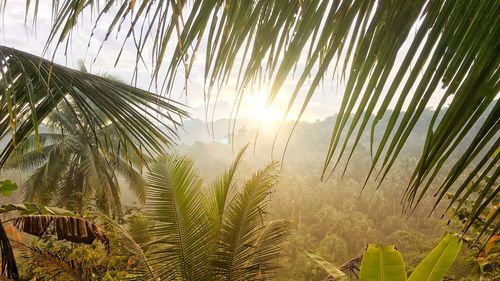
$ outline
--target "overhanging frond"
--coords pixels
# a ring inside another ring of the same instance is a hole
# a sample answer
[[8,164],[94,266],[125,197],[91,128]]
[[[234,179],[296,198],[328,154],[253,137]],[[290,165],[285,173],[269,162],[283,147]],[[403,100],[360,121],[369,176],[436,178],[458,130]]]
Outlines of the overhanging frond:
[[[371,134],[372,164],[366,180],[376,177],[381,183],[391,169],[425,109],[438,101],[435,115],[429,124],[421,156],[410,179],[405,198],[405,210],[411,210],[430,189],[440,171],[451,164],[448,176],[437,191],[437,204],[456,181],[463,186],[486,171],[493,187],[496,182],[499,159],[492,156],[499,144],[500,108],[498,96],[500,75],[500,32],[500,1],[457,1],[453,0],[381,1],[376,0],[332,1],[320,0],[236,1],[199,0],[188,6],[185,1],[136,1],[132,0],[90,1],[64,0],[52,5],[53,23],[46,47],[69,42],[70,34],[86,11],[95,11],[94,26],[100,24],[105,13],[112,15],[104,41],[122,29],[129,18],[125,41],[135,37],[136,63],[142,63],[142,52],[151,49],[153,81],[158,88],[171,91],[180,70],[188,78],[198,51],[205,49],[204,72],[207,105],[218,98],[214,95],[232,76],[236,76],[235,110],[254,82],[263,80],[270,83],[269,104],[285,93],[288,100],[287,113],[297,105],[300,117],[304,114],[320,83],[329,73],[342,78],[342,100],[325,158],[323,175],[326,179],[343,160],[348,163],[365,131]],[[298,78],[291,91],[280,91],[285,81],[295,70]],[[478,123],[481,128],[471,139],[466,138]],[[474,213],[480,212],[489,201],[485,200],[475,208]],[[39,1],[27,1],[27,10],[39,5]],[[464,183],[459,175],[470,170],[470,175]],[[449,158],[454,152],[463,156],[456,161]],[[169,54],[166,46],[173,43],[175,51]],[[387,114],[390,118],[383,127],[380,122]],[[377,131],[383,132],[379,140],[374,138]]]
[[[20,144],[32,133],[38,138],[38,126],[42,120],[55,110],[62,101],[74,114],[77,109],[86,123],[101,126],[108,125],[99,118],[96,110],[105,114],[109,121],[115,125],[120,137],[124,142],[129,143],[137,154],[151,154],[164,152],[165,147],[171,144],[175,135],[175,126],[179,125],[179,121],[188,115],[178,103],[143,90],[118,82],[67,68],[36,56],[8,47],[0,46],[0,135],[2,139],[11,134],[11,140],[0,156],[0,166],[4,164],[7,159]],[[162,132],[157,125],[165,126],[169,132]],[[83,128],[81,121],[71,125]],[[101,148],[112,144],[98,142]]]

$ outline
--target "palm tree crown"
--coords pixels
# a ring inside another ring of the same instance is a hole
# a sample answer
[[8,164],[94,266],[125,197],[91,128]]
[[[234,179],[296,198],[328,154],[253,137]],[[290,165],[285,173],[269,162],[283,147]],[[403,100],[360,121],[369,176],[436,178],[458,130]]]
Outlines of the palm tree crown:
[[[92,197],[96,199],[97,207],[109,214],[118,214],[121,210],[119,175],[124,177],[133,191],[142,203],[145,199],[144,184],[141,173],[133,167],[141,168],[141,159],[132,153],[132,149],[120,141],[114,126],[105,115],[97,110],[99,117],[107,126],[101,127],[92,122],[88,123],[82,120],[83,116],[78,109],[73,109],[65,104],[61,104],[58,108],[47,117],[46,122],[49,131],[38,133],[38,144],[35,135],[29,136],[23,147],[22,153],[13,154],[7,163],[6,167],[14,167],[19,164],[21,168],[28,170],[35,170],[25,184],[25,201],[46,204],[53,204],[77,211],[80,213],[91,204]],[[99,142],[113,142],[116,149],[106,149],[96,143]],[[81,122],[83,126],[74,126]]]
[[281,220],[264,224],[267,204],[276,182],[276,163],[272,163],[254,173],[239,189],[235,183],[235,173],[244,151],[243,149],[238,155],[232,166],[217,179],[214,186],[208,189],[202,188],[202,181],[194,169],[192,160],[186,157],[174,156],[163,157],[153,164],[150,171],[146,176],[147,189],[146,216],[151,220],[153,226],[146,232],[152,242],[147,243],[146,255],[153,269],[151,277],[163,280],[263,280],[272,275],[277,267],[277,260],[284,254],[281,247],[287,236],[289,222]]

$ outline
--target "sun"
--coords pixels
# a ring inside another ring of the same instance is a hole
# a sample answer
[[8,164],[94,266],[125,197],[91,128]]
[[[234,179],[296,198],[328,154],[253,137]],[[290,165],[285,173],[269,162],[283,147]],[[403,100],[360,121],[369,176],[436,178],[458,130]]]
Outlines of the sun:
[[251,110],[251,116],[258,121],[265,124],[270,124],[282,118],[284,113],[280,111],[275,108],[275,107],[267,105],[267,94],[259,92],[249,96],[249,103]]

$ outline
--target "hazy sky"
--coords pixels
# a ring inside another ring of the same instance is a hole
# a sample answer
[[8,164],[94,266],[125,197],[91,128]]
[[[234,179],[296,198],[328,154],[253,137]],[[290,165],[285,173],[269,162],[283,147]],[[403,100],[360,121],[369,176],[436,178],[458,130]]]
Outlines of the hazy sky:
[[[123,42],[123,35],[128,29],[126,20],[118,39],[114,33],[105,43],[95,62],[92,63],[100,46],[111,18],[109,15],[104,17],[94,32],[89,48],[87,48],[89,41],[92,26],[89,15],[82,17],[77,29],[73,31],[67,55],[64,54],[64,44],[60,46],[55,61],[61,64],[76,68],[78,61],[84,60],[87,67],[94,73],[100,73],[105,72],[117,75],[127,81],[131,81],[135,63],[135,48],[131,39],[125,47],[124,52],[116,67],[114,67],[115,60]],[[41,56],[50,27],[51,13],[51,4],[47,1],[40,1],[40,7],[35,29],[32,23],[33,17],[29,15],[25,24],[25,0],[11,0],[7,2],[0,44],[9,46]],[[280,119],[288,101],[288,95],[295,85],[297,77],[291,77],[285,83],[273,107],[265,108],[267,89],[254,90],[244,100],[238,117],[252,116],[262,120],[275,119]],[[205,119],[205,113],[203,95],[204,48],[200,47],[196,61],[189,79],[187,97],[182,91],[184,80],[181,70],[171,97],[187,104],[192,108],[191,113],[193,118]],[[339,109],[342,95],[342,82],[328,77],[325,82],[317,91],[310,103],[303,119],[311,121],[318,119],[323,119],[334,114]],[[229,85],[222,92],[215,112],[214,119],[225,118],[229,117],[235,99],[234,87]],[[150,75],[147,69],[141,65],[139,69],[138,86],[147,89],[150,81]],[[142,54],[146,62],[151,61],[150,52],[146,51]],[[296,101],[300,106],[303,95]],[[303,90],[307,89],[308,83],[306,83]],[[292,112],[291,119],[296,116]],[[46,57],[53,53],[49,51]],[[172,46],[168,51],[173,52]],[[301,64],[297,67],[300,71]],[[295,112],[300,108],[296,107]]]

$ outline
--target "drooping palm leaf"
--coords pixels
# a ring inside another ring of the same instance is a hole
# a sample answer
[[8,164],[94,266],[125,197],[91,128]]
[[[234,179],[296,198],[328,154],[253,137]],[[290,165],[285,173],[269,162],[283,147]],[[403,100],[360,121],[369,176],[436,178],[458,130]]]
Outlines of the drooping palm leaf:
[[[17,147],[32,133],[38,138],[38,124],[62,103],[74,114],[78,111],[81,116],[70,126],[84,128],[84,122],[100,127],[107,126],[96,111],[102,112],[114,127],[121,140],[129,144],[136,154],[150,154],[164,152],[165,147],[171,144],[175,135],[174,127],[178,125],[181,118],[187,115],[178,103],[143,90],[118,82],[67,68],[36,56],[8,47],[0,46],[0,135],[1,139],[11,136],[11,140],[0,156],[0,166],[2,166]],[[107,149],[113,149],[110,143],[98,142],[98,145]],[[165,126],[168,132],[162,132],[157,125]],[[96,135],[95,129],[87,128],[91,130]]]
[[[98,226],[86,220],[76,217],[76,214],[63,209],[27,203],[17,204],[2,205],[0,208],[0,213],[4,213],[16,211],[22,214],[14,219],[14,224],[23,231],[40,237],[44,235],[48,230],[52,223],[55,227],[58,239],[63,239],[78,243],[90,243],[97,238],[107,245],[109,244],[107,239]],[[10,242],[2,225],[0,225],[0,245],[2,256],[2,275],[6,274],[9,279],[16,280],[20,280],[19,277],[16,263]],[[69,268],[64,267],[69,264],[63,263],[63,259],[59,260],[52,260],[46,271],[48,273],[55,269],[57,275]],[[39,250],[37,254],[43,254]],[[50,258],[58,258],[55,255]]]
[[131,164],[127,163],[122,159],[113,154],[108,156],[110,166],[119,174],[123,176],[126,180],[131,190],[137,197],[141,203],[145,203],[146,198],[145,183],[143,177],[140,172],[135,169]]
[[99,226],[86,219],[69,216],[43,215],[24,215],[14,219],[14,226],[20,230],[27,233],[40,237],[44,236],[51,225],[55,228],[58,240],[67,240],[76,243],[91,244],[96,239],[100,241],[107,246],[109,246],[109,241],[104,232]]
[[57,215],[70,217],[72,216],[76,216],[76,213],[63,209],[56,207],[51,207],[30,203],[24,203],[20,204],[12,204],[4,205],[0,206],[0,214],[9,212],[16,211],[23,215],[30,215],[34,214],[45,215]]
[[[67,164],[70,160],[72,145],[68,142],[58,142],[52,146],[48,146],[50,149],[47,154],[37,156],[43,159],[49,159],[44,163],[38,167],[25,183],[24,188],[25,201],[39,203],[46,205],[48,205],[58,191],[58,182],[63,179],[64,176],[67,169]],[[33,166],[40,162],[32,152],[28,154],[25,154],[20,157],[23,161],[33,160],[32,164],[23,164],[26,166]],[[29,155],[34,158],[28,159]],[[42,149],[43,152],[46,149]],[[15,155],[14,158],[18,158]]]
[[[373,162],[368,178],[378,170],[378,180],[383,181],[410,135],[425,108],[433,105],[431,98],[439,100],[434,118],[430,124],[420,159],[410,180],[405,199],[408,210],[416,205],[449,160],[453,166],[438,191],[438,202],[469,166],[473,167],[471,178],[481,175],[481,171],[491,166],[498,167],[498,159],[480,152],[497,150],[500,113],[498,97],[500,70],[499,42],[500,32],[500,3],[496,1],[457,1],[453,0],[383,1],[372,0],[338,1],[315,0],[253,1],[232,1],[198,0],[189,5],[184,1],[135,1],[131,0],[93,1],[65,0],[52,4],[53,22],[47,45],[69,44],[70,34],[84,14],[90,10],[97,14],[93,22],[94,27],[101,23],[104,14],[112,14],[104,41],[127,25],[124,43],[133,36],[137,55],[136,63],[142,62],[141,52],[151,49],[153,77],[157,86],[171,91],[178,72],[182,70],[185,80],[189,75],[198,50],[205,48],[204,67],[207,104],[214,100],[212,88],[220,88],[237,71],[237,93],[234,107],[239,108],[239,102],[252,83],[262,78],[271,83],[270,103],[276,99],[286,79],[296,70],[298,78],[295,88],[288,97],[287,113],[298,104],[300,116],[305,111],[321,80],[332,71],[345,82],[342,101],[326,156],[323,175],[328,176],[341,160],[349,160],[363,133],[370,130]],[[465,138],[484,113],[488,116],[470,142]],[[39,1],[27,1],[27,16],[30,9],[38,10]],[[485,197],[472,212],[480,211],[489,201]],[[457,161],[451,161],[448,156],[457,151],[462,157]],[[175,43],[176,49],[170,56],[166,50],[169,43]],[[385,115],[389,115],[389,122],[383,127],[377,126]],[[306,86],[306,91],[303,103],[299,104],[299,93]],[[384,131],[379,141],[374,139],[375,131]],[[464,143],[470,148],[458,151],[459,144]],[[496,177],[492,171],[489,177],[494,184]],[[163,77],[160,70],[163,65],[167,71]],[[306,83],[311,76],[311,83]]]

